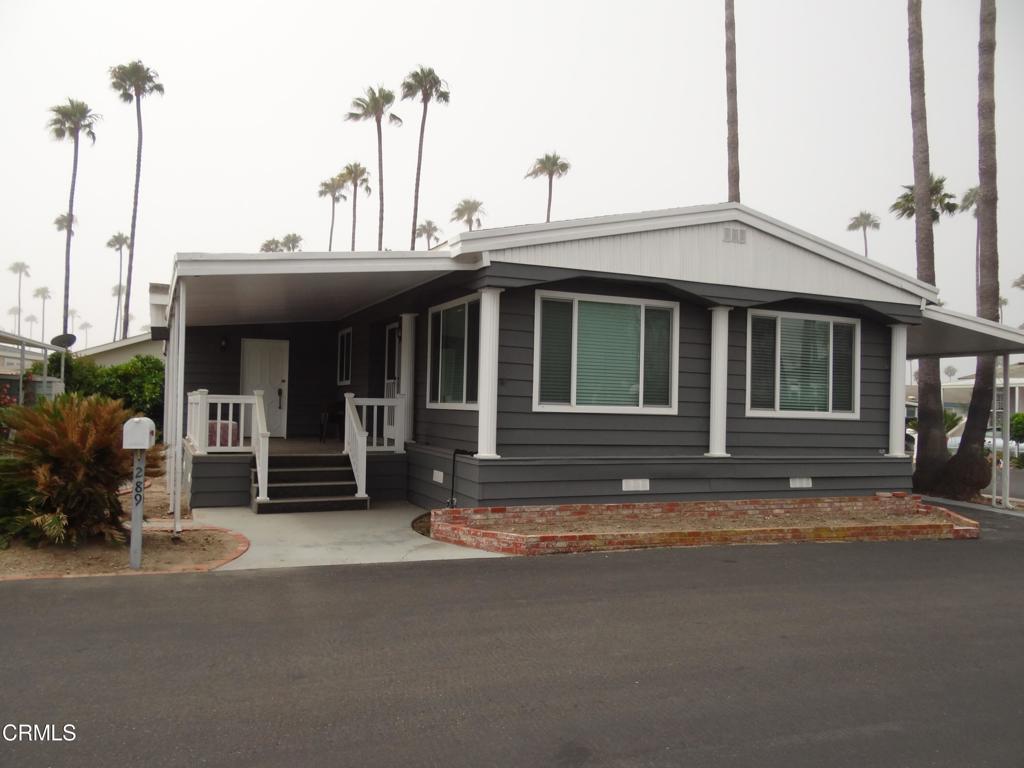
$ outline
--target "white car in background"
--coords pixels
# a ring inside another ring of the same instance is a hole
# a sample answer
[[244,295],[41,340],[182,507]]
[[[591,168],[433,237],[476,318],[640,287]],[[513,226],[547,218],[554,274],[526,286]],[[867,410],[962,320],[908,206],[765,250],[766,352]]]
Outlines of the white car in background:
[[[956,436],[948,439],[947,443],[947,447],[950,453],[954,453],[958,450],[962,436]],[[1019,457],[1020,453],[1020,447],[1018,441],[1009,440],[1009,457],[1014,458]],[[987,430],[984,443],[985,450],[992,451],[994,437],[993,430]],[[995,442],[997,453],[1003,453],[1003,438],[1001,435]]]

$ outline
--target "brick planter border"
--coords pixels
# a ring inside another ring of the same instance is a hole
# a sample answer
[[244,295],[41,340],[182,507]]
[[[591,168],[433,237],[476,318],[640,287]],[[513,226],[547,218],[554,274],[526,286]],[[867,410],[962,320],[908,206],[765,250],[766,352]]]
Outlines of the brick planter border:
[[[922,502],[919,496],[902,493],[880,493],[875,496],[601,504],[584,504],[436,509],[431,511],[431,537],[438,540],[505,554],[528,555],[666,547],[795,542],[893,541],[927,539],[977,539],[981,533],[978,523],[946,509]],[[826,526],[802,525],[786,519],[801,510],[839,514],[846,512],[868,512],[906,516],[939,514],[945,522],[855,524]],[[595,533],[524,533],[494,530],[494,524],[545,523],[562,519],[577,522],[588,518],[596,520],[637,521],[637,530]],[[736,526],[709,530],[687,529],[685,518],[702,519],[714,518],[735,521]],[[680,517],[678,530],[643,531],[642,521],[667,517]],[[775,518],[776,525],[765,526],[765,515]],[[748,524],[756,515],[757,526]]]

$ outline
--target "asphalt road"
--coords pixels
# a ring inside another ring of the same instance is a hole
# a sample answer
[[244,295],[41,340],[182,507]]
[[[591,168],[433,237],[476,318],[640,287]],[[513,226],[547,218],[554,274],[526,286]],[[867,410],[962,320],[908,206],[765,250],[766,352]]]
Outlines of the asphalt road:
[[1024,766],[1024,519],[985,514],[982,541],[706,548],[625,553],[9,583],[0,584],[0,715],[3,723],[75,724],[74,743],[0,743],[0,766],[29,766],[776,766]]

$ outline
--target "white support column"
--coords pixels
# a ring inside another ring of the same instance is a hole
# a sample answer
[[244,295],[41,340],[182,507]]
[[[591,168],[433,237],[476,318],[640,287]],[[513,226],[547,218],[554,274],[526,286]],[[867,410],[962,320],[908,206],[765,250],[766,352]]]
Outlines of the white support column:
[[712,457],[729,457],[726,449],[727,433],[728,362],[728,339],[729,313],[732,308],[727,306],[715,306],[710,308],[711,314],[710,397],[709,448],[705,456]]
[[891,340],[889,412],[889,443],[887,457],[906,457],[906,386],[907,336],[908,326],[904,324],[891,325]]
[[[1010,500],[1010,490],[1009,486],[1011,462],[1010,449],[1010,430],[1011,420],[1009,375],[1010,371],[1010,365],[1009,354],[1003,354],[1002,359],[1002,400],[1003,404],[1002,423],[1003,465],[1001,478],[1002,482],[1001,494],[1003,507],[1007,509],[1013,509]],[[995,451],[995,435],[993,435],[993,451]]]
[[174,423],[174,475],[176,486],[173,514],[174,520],[174,537],[181,534],[181,521],[180,516],[182,481],[184,414],[185,393],[184,372],[184,360],[186,336],[186,283],[179,279],[179,292],[175,322],[177,335],[175,370],[175,396],[176,408],[172,416]]
[[416,326],[417,315],[413,313],[402,313],[400,329],[401,339],[400,351],[401,351],[399,376],[400,394],[405,395],[404,402],[403,416],[405,425],[404,435],[407,442],[414,442],[415,366]]
[[493,459],[498,458],[496,442],[498,365],[500,295],[503,289],[488,287],[480,290],[480,314],[478,372],[478,449],[475,457]]

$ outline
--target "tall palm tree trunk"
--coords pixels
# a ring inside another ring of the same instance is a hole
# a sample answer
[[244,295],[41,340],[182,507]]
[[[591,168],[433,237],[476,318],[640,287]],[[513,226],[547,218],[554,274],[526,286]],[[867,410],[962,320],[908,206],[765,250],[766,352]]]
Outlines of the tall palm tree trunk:
[[328,251],[332,253],[333,247],[333,234],[335,223],[335,216],[336,202],[332,193],[331,198],[331,217],[329,239],[329,246]]
[[867,227],[862,227],[862,231],[864,244],[864,252],[865,258],[868,258],[868,252],[867,231]]
[[[997,176],[994,85],[994,65],[996,41],[996,13],[995,0],[981,0],[979,24],[978,126],[979,160],[979,188],[977,198],[977,233],[978,273],[977,312],[980,317],[994,321],[1000,321],[999,302],[997,231]],[[957,453],[949,462],[940,485],[940,491],[955,498],[971,498],[991,481],[991,466],[984,456],[984,440],[993,404],[995,357],[990,354],[977,356],[975,381],[964,430]]]
[[63,297],[63,309],[62,334],[68,334],[68,319],[70,288],[71,262],[71,244],[74,222],[74,201],[77,178],[77,170],[79,155],[79,147],[80,139],[79,134],[75,133],[73,143],[73,165],[69,197],[67,226],[66,233],[65,262],[65,275]]
[[736,70],[735,25],[734,0],[725,0],[726,52],[727,108],[728,198],[730,202],[740,202],[740,178],[738,150],[738,126]]
[[[416,242],[416,232],[418,216],[418,201],[420,189],[421,175],[421,169],[426,120],[428,109],[428,103],[424,98],[418,144],[418,149],[416,169],[414,189],[414,200],[411,230],[411,241],[410,250],[415,250]],[[429,237],[428,239],[427,246],[429,251]]]
[[[925,77],[923,57],[923,38],[921,14],[921,0],[908,0],[908,38],[913,146],[915,225],[917,265],[917,278],[931,284],[935,284],[933,223],[931,218],[930,163],[925,95]],[[944,426],[939,359],[920,359],[918,368],[919,418],[917,461],[913,480],[915,489],[925,491],[933,489],[948,459]],[[890,371],[893,376],[901,375],[901,371]]]
[[[116,300],[114,331],[113,341],[117,341],[117,335],[120,322],[121,298],[121,293],[119,290]],[[122,286],[123,274],[123,247],[119,246],[118,250],[119,254],[119,259],[118,286]]]
[[352,213],[351,236],[351,251],[355,252],[356,234],[357,208],[357,202],[358,196],[357,194],[358,188],[355,182],[353,182],[352,203]]
[[21,325],[22,321],[22,273],[18,272],[17,305],[18,309],[17,326],[17,333],[20,337],[22,333],[22,329]]
[[46,341],[45,326],[45,310],[46,300],[44,297],[41,301],[42,305],[41,314],[41,340],[45,342]]
[[378,153],[378,185],[379,207],[377,251],[382,251],[384,216],[384,185],[383,170],[382,147],[382,129],[381,120],[378,116],[376,122]]
[[137,90],[135,97],[137,124],[137,146],[136,165],[130,233],[128,262],[124,298],[124,311],[122,319],[122,338],[127,338],[129,329],[129,320],[128,315],[130,310],[131,292],[136,235],[137,218],[140,182],[143,139],[143,128],[141,110],[141,95]]
[[548,193],[546,215],[546,223],[550,222],[551,207],[552,203],[553,183],[553,174],[548,173]]

